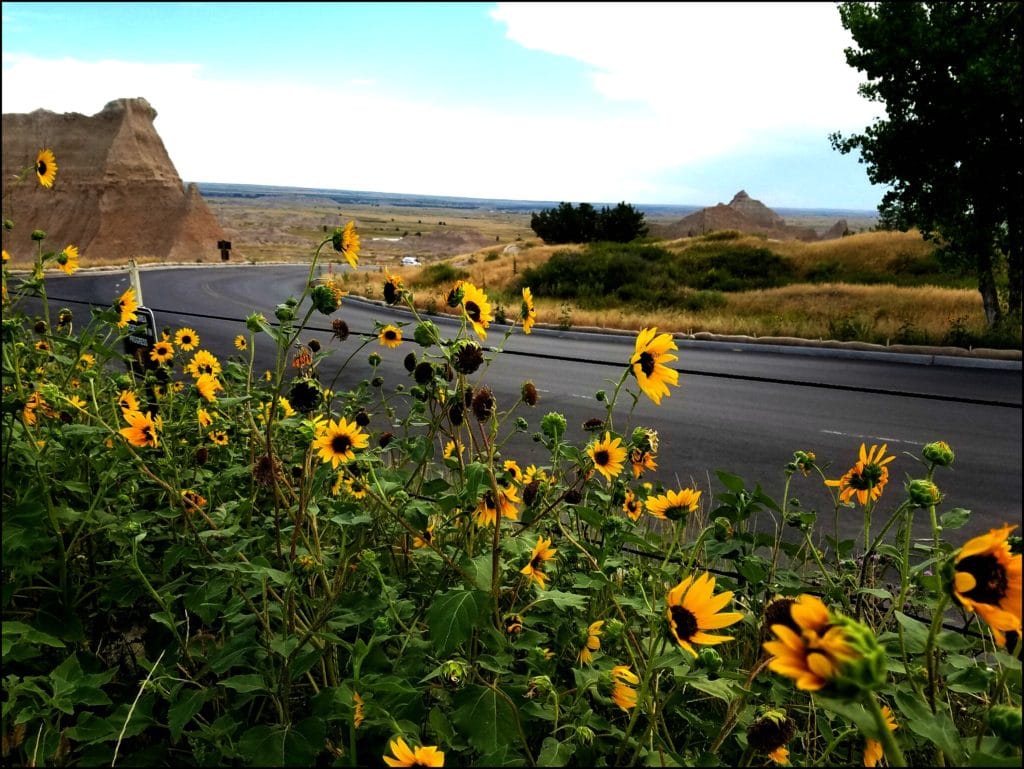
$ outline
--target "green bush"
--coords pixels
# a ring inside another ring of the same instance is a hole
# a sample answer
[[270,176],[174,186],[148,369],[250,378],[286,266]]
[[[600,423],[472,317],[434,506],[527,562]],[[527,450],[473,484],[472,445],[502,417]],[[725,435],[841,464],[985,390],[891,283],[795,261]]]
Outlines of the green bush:
[[420,270],[412,285],[419,287],[432,287],[454,283],[459,280],[470,278],[470,273],[446,263],[441,262],[432,264]]

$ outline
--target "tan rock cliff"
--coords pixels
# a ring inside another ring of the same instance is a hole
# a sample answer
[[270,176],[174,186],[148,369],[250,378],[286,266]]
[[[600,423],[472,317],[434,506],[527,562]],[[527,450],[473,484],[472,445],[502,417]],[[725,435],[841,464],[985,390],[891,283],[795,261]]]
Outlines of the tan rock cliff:
[[[28,259],[35,248],[29,236],[35,228],[47,233],[44,247],[55,251],[69,244],[78,246],[84,267],[92,259],[121,262],[132,258],[151,257],[171,261],[221,260],[217,242],[226,238],[222,228],[193,184],[185,188],[153,124],[157,113],[144,98],[111,100],[98,114],[87,116],[77,113],[59,114],[42,109],[26,114],[2,115],[4,199],[3,216],[14,221],[15,229],[5,235],[5,247],[13,255]],[[48,148],[54,152],[58,169],[53,189],[43,189],[32,172],[22,183],[11,186],[11,178],[34,163],[39,149]]]

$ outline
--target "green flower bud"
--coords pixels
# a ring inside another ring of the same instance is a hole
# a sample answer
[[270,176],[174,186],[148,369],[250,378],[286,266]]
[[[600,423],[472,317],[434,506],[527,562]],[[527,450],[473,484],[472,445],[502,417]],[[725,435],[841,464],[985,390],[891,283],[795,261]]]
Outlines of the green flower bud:
[[843,615],[834,614],[833,625],[841,627],[850,653],[850,658],[839,660],[839,674],[828,683],[834,695],[855,700],[864,692],[877,690],[886,683],[886,654],[884,648],[879,644],[873,631],[863,623]]
[[588,746],[592,744],[595,737],[594,731],[589,727],[580,725],[582,726],[575,726],[574,729],[573,739],[579,743]]
[[368,356],[368,362],[370,366],[375,368],[381,364],[382,360],[381,356],[378,353],[374,352]]
[[697,661],[698,665],[708,671],[709,674],[716,674],[721,670],[723,663],[723,659],[717,650],[711,647],[701,647]]
[[447,661],[441,665],[440,671],[442,679],[448,684],[454,687],[462,686],[470,671],[469,665],[463,660],[459,659]]
[[436,325],[432,321],[426,320],[417,325],[413,336],[414,340],[422,347],[430,347],[439,336]]
[[329,315],[336,311],[340,306],[341,302],[340,292],[336,292],[330,286],[321,284],[314,287],[310,293],[310,297],[314,308],[322,314]]
[[713,520],[714,528],[714,532],[717,539],[724,540],[731,539],[734,535],[734,528],[731,521],[727,518],[723,516],[718,516]]
[[604,390],[600,390],[595,393],[595,397],[597,401],[602,402],[606,401],[606,393]]
[[31,234],[31,239],[34,241],[41,241],[46,238],[46,234],[44,231],[36,229],[38,230],[34,230]]
[[541,419],[541,429],[544,435],[552,440],[558,440],[564,435],[567,424],[566,419],[562,414],[555,412],[550,412]]
[[279,304],[275,309],[275,317],[282,322],[286,322],[294,320],[295,316],[294,309],[286,303],[284,304]]
[[909,481],[906,486],[907,493],[911,503],[916,507],[925,508],[939,504],[942,499],[942,495],[937,486],[931,481],[924,479],[915,479]]
[[1021,708],[1008,705],[994,705],[991,709],[988,716],[988,724],[996,736],[1018,747],[1022,745],[1022,713]]
[[3,224],[3,229],[9,231],[14,230],[14,224],[12,220],[4,217]]
[[266,323],[266,317],[261,313],[251,313],[246,320],[246,328],[253,333],[259,333],[262,329],[261,323]]
[[625,628],[624,624],[619,619],[608,619],[603,626],[603,635],[606,645],[613,645],[622,635]]
[[928,461],[937,466],[948,467],[954,462],[954,452],[945,441],[935,441],[925,445],[922,451],[923,457]]
[[515,427],[517,431],[525,432],[529,427],[529,425],[526,419],[522,417],[518,417],[515,421]]
[[302,554],[297,557],[294,566],[295,571],[301,575],[307,575],[313,573],[316,567],[316,559],[311,554]]
[[392,621],[390,616],[386,615],[382,615],[375,618],[373,626],[374,626],[374,632],[384,634],[392,632]]

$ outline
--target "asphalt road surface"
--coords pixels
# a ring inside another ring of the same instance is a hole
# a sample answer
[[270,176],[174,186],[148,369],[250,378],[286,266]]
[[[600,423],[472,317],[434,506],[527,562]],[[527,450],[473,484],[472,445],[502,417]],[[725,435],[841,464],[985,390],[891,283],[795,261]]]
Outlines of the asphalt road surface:
[[[897,459],[889,465],[890,482],[874,518],[882,521],[899,502],[906,477],[924,477],[925,468],[913,458],[931,440],[946,440],[957,454],[952,468],[937,470],[935,481],[946,496],[940,512],[959,507],[973,511],[967,526],[949,536],[951,543],[1006,522],[1021,522],[1021,364],[897,354],[856,354],[851,351],[680,341],[677,366],[681,385],[657,407],[643,396],[631,412],[632,397],[621,395],[614,416],[614,429],[626,435],[637,425],[659,430],[658,471],[644,478],[659,479],[669,487],[696,486],[709,498],[724,488],[713,471],[725,469],[780,500],[784,484],[784,467],[797,449],[814,451],[830,478],[839,478],[854,462],[861,444],[886,444]],[[610,393],[632,354],[635,336],[537,328],[527,337],[518,327],[506,338],[506,327],[492,324],[485,345],[504,348],[491,365],[484,382],[494,390],[499,410],[514,403],[524,380],[533,381],[542,397],[533,411],[520,406],[516,413],[529,419],[529,432],[515,436],[503,453],[525,465],[545,462],[544,449],[529,438],[546,412],[559,411],[569,420],[568,439],[582,445],[592,436],[581,428],[586,419],[604,417],[604,406],[594,398],[600,388]],[[159,328],[191,326],[202,338],[202,347],[224,358],[234,353],[232,338],[245,331],[244,318],[259,311],[272,321],[275,306],[290,295],[299,297],[309,269],[299,266],[218,266],[210,268],[162,268],[141,270],[144,305],[154,310]],[[330,383],[363,334],[375,336],[374,322],[410,322],[410,313],[347,297],[332,318],[314,313],[306,340],[316,338],[333,353],[319,368],[323,382]],[[82,301],[108,307],[129,285],[127,270],[86,272],[47,279],[53,307],[67,303],[78,315]],[[337,391],[369,377],[368,352],[381,353],[386,387],[411,381],[402,361],[410,350],[422,354],[408,325],[404,344],[393,350],[372,342],[338,374]],[[808,508],[816,509],[830,532],[833,506],[819,478],[796,476],[789,492]],[[842,510],[842,536],[856,536],[860,526],[860,511]],[[344,344],[331,340],[330,319],[344,318],[353,334]],[[457,329],[457,322],[442,315],[430,317],[448,337]],[[926,513],[916,517],[914,536],[931,536]],[[268,352],[257,364],[270,368],[270,344],[268,339],[256,347]],[[756,525],[771,529],[771,519],[763,516]]]

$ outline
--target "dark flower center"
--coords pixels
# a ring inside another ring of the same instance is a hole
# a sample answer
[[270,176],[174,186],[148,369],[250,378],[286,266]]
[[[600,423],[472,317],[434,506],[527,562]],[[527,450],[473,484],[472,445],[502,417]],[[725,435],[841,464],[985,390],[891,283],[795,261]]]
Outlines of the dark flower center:
[[386,340],[393,341],[397,338],[396,332],[390,329],[386,331],[384,335]]
[[655,369],[655,365],[656,361],[651,353],[645,351],[640,355],[638,363],[639,363],[641,370],[645,376],[651,376]]
[[331,449],[336,454],[344,454],[348,452],[352,445],[352,439],[346,434],[337,434],[331,438]]
[[694,636],[698,630],[698,624],[695,615],[687,609],[680,606],[673,606],[670,608],[671,622],[677,637],[682,640],[688,640]]
[[48,167],[45,160],[38,160],[37,173],[41,176],[47,176]]
[[465,309],[468,315],[473,322],[480,322],[481,318],[481,311],[479,306],[474,301],[467,301],[465,304]]
[[152,435],[152,428],[149,426],[144,426],[141,428],[141,432],[147,442],[152,441],[153,436]]
[[599,466],[603,466],[609,464],[609,455],[608,451],[603,449],[595,452],[594,457],[595,464]]
[[956,566],[956,570],[967,572],[975,578],[977,585],[963,595],[973,601],[993,605],[998,605],[1000,601],[1006,597],[1008,585],[1006,569],[995,556],[988,554],[981,554],[965,557]]
[[791,608],[795,602],[792,598],[781,598],[774,601],[767,606],[765,612],[765,623],[769,629],[776,624],[782,624],[789,628],[799,635],[801,633],[801,629],[792,617]]
[[533,557],[529,565],[532,569],[536,570],[540,568],[543,562],[543,558],[538,554]]

